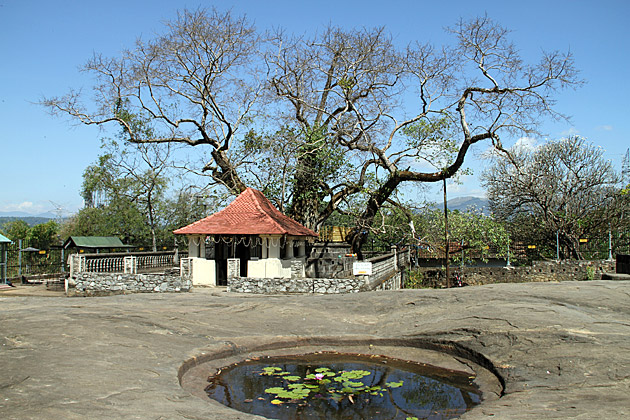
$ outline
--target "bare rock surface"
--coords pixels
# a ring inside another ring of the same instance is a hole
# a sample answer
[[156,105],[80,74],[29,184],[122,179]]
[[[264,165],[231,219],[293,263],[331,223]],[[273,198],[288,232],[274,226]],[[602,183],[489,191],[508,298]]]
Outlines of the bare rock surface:
[[388,291],[341,295],[301,295],[269,296],[232,294],[212,289],[194,289],[193,293],[123,295],[94,298],[0,295],[0,419],[256,419],[194,396],[180,387],[178,376],[185,361],[212,352],[246,358],[277,341],[307,343],[331,337],[353,339],[366,344],[372,339],[382,344],[406,339],[450,345],[484,356],[505,384],[504,396],[487,401],[460,417],[464,419],[620,419],[630,414],[630,281],[594,281],[550,283],[504,284],[445,290]]

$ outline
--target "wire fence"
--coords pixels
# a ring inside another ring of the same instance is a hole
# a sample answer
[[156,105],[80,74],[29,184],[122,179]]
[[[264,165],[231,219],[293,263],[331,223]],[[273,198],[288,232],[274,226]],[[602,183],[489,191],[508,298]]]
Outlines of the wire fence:
[[[489,244],[485,245],[472,247],[466,238],[452,238],[449,242],[449,258],[453,263],[467,265],[478,265],[481,261],[496,260],[511,264],[522,265],[530,264],[534,261],[547,260],[565,260],[574,258],[567,248],[561,244],[557,236],[555,240],[536,241],[511,238],[508,245],[500,248]],[[593,261],[614,259],[619,254],[630,255],[630,232],[609,232],[609,234],[585,236],[579,239],[577,248],[581,259]],[[428,241],[412,246],[412,253],[419,261],[444,261],[446,252],[445,243],[438,239],[434,242]]]
[[56,247],[48,249],[39,249],[31,246],[27,240],[18,240],[8,245],[7,250],[7,261],[6,276],[8,280],[20,280],[23,278],[36,278],[59,274],[68,270],[65,259],[64,250],[60,247]]

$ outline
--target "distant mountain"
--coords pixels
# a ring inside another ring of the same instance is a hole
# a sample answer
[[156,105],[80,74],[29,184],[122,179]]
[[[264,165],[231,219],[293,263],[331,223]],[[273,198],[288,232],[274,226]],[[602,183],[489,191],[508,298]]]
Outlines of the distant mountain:
[[[449,210],[453,211],[457,210],[462,212],[467,210],[471,210],[475,209],[481,211],[485,215],[489,215],[490,213],[489,203],[487,199],[478,197],[470,196],[464,196],[453,198],[447,201],[447,205]],[[442,202],[435,202],[431,207],[442,210],[443,206]]]
[[9,212],[0,212],[0,217],[26,218],[29,217],[43,218],[52,219],[56,218],[56,215],[50,211],[48,212],[37,214],[33,214],[20,211],[13,211]]
[[17,211],[14,211],[10,212],[0,212],[0,217],[12,217],[16,218],[25,217],[31,217],[34,215],[24,212]]
[[468,196],[464,196],[451,199],[447,201],[448,208],[452,210],[466,211],[466,210],[475,208],[480,210],[485,214],[489,214],[489,203],[487,199],[478,197]]
[[0,216],[0,228],[6,223],[16,220],[22,220],[32,227],[33,226],[47,222],[55,218],[49,217],[43,217],[28,215],[26,216]]

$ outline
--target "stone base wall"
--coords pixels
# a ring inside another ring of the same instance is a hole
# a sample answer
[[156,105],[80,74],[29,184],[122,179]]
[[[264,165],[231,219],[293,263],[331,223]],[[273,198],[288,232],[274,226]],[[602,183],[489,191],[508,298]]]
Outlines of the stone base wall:
[[188,278],[183,278],[179,276],[179,269],[173,272],[158,274],[134,274],[112,273],[91,273],[87,272],[79,273],[68,279],[66,290],[67,295],[72,296],[100,296],[116,294],[141,293],[188,292],[192,289],[192,281]]
[[358,278],[337,279],[319,278],[297,278],[293,279],[279,278],[256,278],[236,277],[228,280],[228,292],[264,294],[295,293],[317,293],[326,294],[355,293],[363,290],[365,286],[365,280]]
[[[452,273],[460,273],[462,281],[469,285],[479,285],[501,283],[514,283],[586,280],[601,279],[604,272],[614,272],[615,266],[615,261],[535,261],[532,266],[504,267],[466,267],[462,268],[455,266],[450,267]],[[443,270],[432,268],[420,268],[429,284],[445,284]]]

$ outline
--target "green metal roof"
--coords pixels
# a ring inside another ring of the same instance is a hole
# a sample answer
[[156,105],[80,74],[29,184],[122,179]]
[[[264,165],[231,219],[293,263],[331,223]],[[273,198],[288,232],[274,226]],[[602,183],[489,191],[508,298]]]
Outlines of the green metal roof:
[[0,243],[12,243],[12,241],[6,237],[4,235],[0,234]]
[[83,248],[126,248],[132,246],[123,244],[121,240],[117,237],[107,237],[85,236],[71,236],[66,240],[64,244],[64,248],[74,247]]

